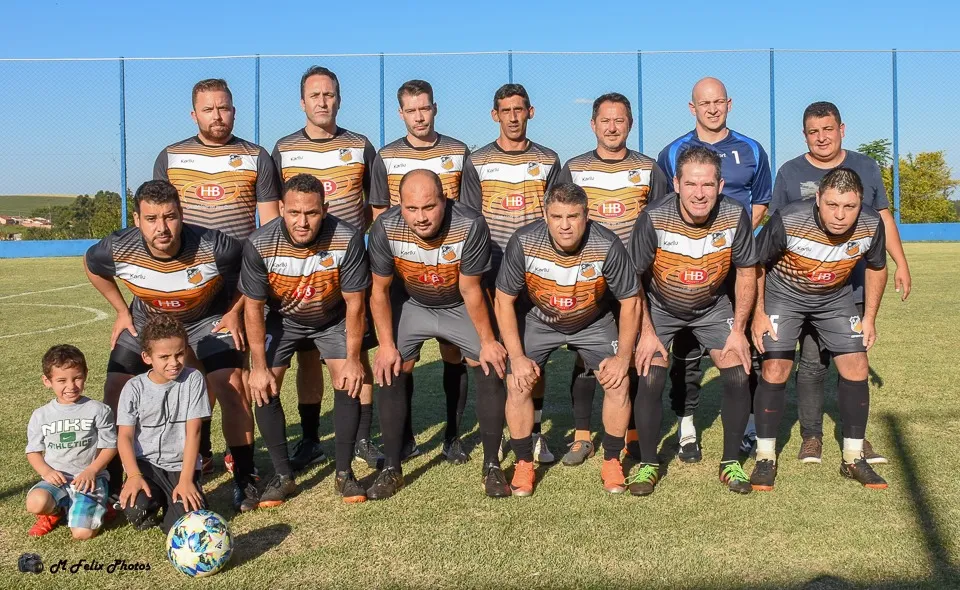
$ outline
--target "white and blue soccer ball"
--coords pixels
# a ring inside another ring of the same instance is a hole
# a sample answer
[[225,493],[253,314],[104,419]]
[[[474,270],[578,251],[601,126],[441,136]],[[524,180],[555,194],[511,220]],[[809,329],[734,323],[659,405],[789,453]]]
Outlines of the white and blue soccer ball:
[[212,511],[203,509],[191,512],[178,519],[169,532],[167,538],[167,558],[181,572],[192,577],[203,577],[213,575],[222,569],[229,562],[233,549],[232,536],[226,521],[223,517]]

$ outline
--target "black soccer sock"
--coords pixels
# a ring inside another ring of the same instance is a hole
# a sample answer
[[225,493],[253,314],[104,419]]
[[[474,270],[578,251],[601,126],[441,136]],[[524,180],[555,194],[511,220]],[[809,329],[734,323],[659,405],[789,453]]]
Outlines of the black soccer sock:
[[580,367],[575,364],[573,369],[571,387],[571,395],[575,430],[591,431],[592,410],[597,381],[593,372],[588,370],[584,367]]
[[824,388],[826,375],[830,364],[830,357],[819,350],[818,342],[815,338],[802,336],[800,346],[800,357],[798,363],[796,375],[796,391],[798,416],[802,438],[815,437],[823,438],[823,420]]
[[256,421],[271,459],[275,472],[281,475],[292,476],[292,470],[290,466],[287,446],[286,431],[286,423],[284,411],[279,396],[271,398],[269,403],[263,406],[254,405],[254,410]]
[[458,437],[461,423],[467,399],[467,377],[466,366],[462,363],[453,363],[443,362],[443,387],[446,399],[446,420],[445,441],[450,441]]
[[203,420],[201,423],[200,439],[199,454],[202,458],[208,458],[212,457],[212,444],[211,421],[209,418]]
[[[406,413],[404,421],[403,434],[403,443],[415,443],[412,424],[412,401],[414,390],[414,375],[409,373],[403,381],[403,391],[406,401]],[[381,408],[380,412],[381,420],[381,433],[383,429],[382,418],[383,412]],[[394,382],[397,383],[397,378],[394,376]]]
[[604,460],[619,459],[625,445],[625,441],[623,436],[615,436],[605,432],[602,444],[604,453]]
[[298,404],[298,412],[300,417],[302,430],[304,439],[319,443],[319,426],[321,410],[321,404],[317,403],[301,404]]
[[631,430],[636,430],[636,423],[635,414],[632,410],[636,402],[637,390],[639,382],[639,375],[635,367],[628,368],[628,378],[629,382],[628,387],[628,395],[630,402],[631,411],[629,413],[628,431]]
[[484,375],[482,367],[474,367],[474,381],[476,385],[476,410],[484,457],[484,465],[492,463],[499,465],[498,455],[503,434],[505,418],[506,390],[502,379],[491,368],[490,375]]
[[535,434],[540,434],[542,431],[542,412],[544,405],[544,397],[535,397],[532,399],[534,410],[534,421],[532,431]]
[[399,376],[392,376],[392,385],[385,385],[379,388],[377,403],[379,407],[379,418],[385,458],[385,466],[394,468],[399,471],[401,467],[401,453],[405,440],[406,423],[409,415],[409,402],[407,394],[411,375],[402,372]]
[[360,408],[360,417],[357,434],[357,440],[371,440],[371,432],[373,412],[373,403],[365,404],[361,403]]
[[667,375],[667,368],[658,366],[651,366],[646,377],[639,376],[637,393],[633,409],[637,429],[642,462],[658,464],[657,446],[662,415],[662,393]]
[[254,470],[254,449],[253,445],[229,446],[230,452],[233,458],[234,465],[233,472],[233,477],[236,484],[242,489],[248,484],[252,482]]
[[345,390],[334,389],[334,422],[335,444],[335,458],[336,468],[338,472],[350,470],[356,441],[358,427],[360,419],[360,402],[359,397],[350,397]]
[[756,389],[754,404],[754,409],[757,437],[763,439],[776,438],[785,409],[785,383],[770,383],[761,378]]
[[119,495],[122,489],[123,481],[123,475],[124,471],[120,457],[117,455],[107,464],[107,471],[109,476],[108,489],[108,495]]
[[839,377],[837,389],[838,403],[841,421],[842,438],[859,439],[865,438],[865,433],[869,411],[869,388],[867,380],[857,381],[852,381]]
[[750,413],[750,397],[748,376],[742,366],[737,366],[720,370],[723,387],[723,394],[721,408],[721,418],[724,439],[722,461],[738,460],[740,446]]
[[700,389],[703,373],[700,366],[703,353],[697,341],[690,330],[681,330],[674,339],[672,349],[672,363],[669,371],[671,408],[678,417],[693,416],[699,405]]
[[533,462],[533,444],[531,435],[520,439],[512,438],[510,440],[510,445],[515,454],[517,461]]

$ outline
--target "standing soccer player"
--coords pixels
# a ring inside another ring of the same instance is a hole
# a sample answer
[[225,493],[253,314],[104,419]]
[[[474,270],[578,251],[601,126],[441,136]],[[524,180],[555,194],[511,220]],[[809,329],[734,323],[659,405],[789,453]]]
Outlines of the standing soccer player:
[[[628,246],[634,223],[644,208],[669,192],[669,181],[652,158],[625,147],[634,122],[629,100],[621,94],[610,93],[598,97],[593,104],[591,125],[597,140],[597,148],[567,161],[561,172],[557,182],[571,182],[583,188],[588,197],[588,218],[612,231],[620,238],[624,246]],[[571,389],[575,426],[574,441],[562,461],[569,466],[580,464],[595,453],[590,435],[593,399],[596,387],[596,378],[578,358],[574,367]],[[636,433],[631,419],[627,444],[628,452],[635,457],[639,451],[636,445]],[[637,381],[631,369],[631,380]],[[632,396],[636,387],[630,386]]]
[[[544,372],[549,355],[562,345],[577,349],[587,368],[595,372],[603,388],[604,459],[601,472],[604,489],[611,493],[622,493],[626,487],[620,457],[629,420],[628,374],[633,344],[636,340],[639,309],[637,280],[626,250],[615,234],[588,218],[588,196],[582,188],[570,183],[557,183],[549,189],[545,198],[545,219],[526,226],[511,238],[497,279],[496,316],[509,356],[507,416],[511,434],[511,445],[517,458],[511,487],[514,494],[527,497],[533,493],[535,478],[531,435],[534,415],[532,392]],[[522,294],[523,298],[518,315],[517,300]],[[618,317],[611,310],[615,299]]]
[[[863,204],[877,211],[883,224],[887,252],[896,264],[895,285],[903,301],[910,294],[911,278],[909,268],[878,165],[872,158],[858,152],[843,149],[842,142],[845,131],[838,108],[830,102],[815,102],[806,108],[803,115],[803,126],[808,152],[783,164],[777,173],[771,205],[771,214],[794,201],[814,198],[820,181],[828,172],[841,166],[855,170],[863,185]],[[820,463],[822,451],[822,424],[824,384],[830,361],[830,355],[820,344],[815,331],[805,329],[800,338],[800,357],[796,377],[797,401],[802,440],[798,460],[807,463]],[[862,306],[864,300],[865,264],[861,262],[854,269],[851,277],[854,302]],[[867,440],[864,444],[864,453],[869,463],[885,463],[886,459],[874,450]]]
[[[232,93],[224,79],[206,79],[195,84],[192,91],[192,117],[198,128],[198,134],[162,149],[155,162],[153,176],[155,180],[169,181],[178,191],[183,211],[183,221],[201,227],[218,230],[233,238],[244,240],[254,231],[258,214],[262,224],[278,216],[279,185],[274,164],[264,148],[233,135],[236,110],[232,101]],[[200,450],[204,473],[212,473],[213,467],[209,419],[202,424]],[[236,457],[224,457],[228,466],[236,461]]]
[[[436,132],[434,127],[437,109],[431,84],[422,80],[409,80],[398,89],[399,114],[405,125],[408,134],[381,148],[374,161],[369,202],[374,220],[390,207],[400,204],[400,183],[405,174],[413,170],[424,169],[434,172],[441,180],[444,197],[455,201],[459,199],[462,171],[470,151],[463,142]],[[465,463],[468,459],[459,438],[460,425],[467,399],[467,375],[461,351],[441,337],[439,348],[443,362],[443,387],[446,399],[447,423],[444,438],[444,453],[448,461],[455,464]],[[412,423],[408,423],[405,428],[404,459],[421,454],[413,438]],[[413,383],[412,377],[409,381],[408,400],[412,399]]]
[[[368,248],[373,278],[371,309],[379,340],[379,347],[374,359],[374,378],[380,386],[379,413],[386,458],[385,466],[368,492],[369,499],[384,499],[392,496],[404,486],[401,463],[406,418],[409,414],[408,386],[422,346],[426,340],[444,338],[463,351],[468,364],[473,367],[477,391],[477,413],[484,457],[482,472],[486,495],[493,497],[510,496],[510,490],[499,464],[498,455],[503,430],[506,395],[503,384],[506,356],[504,348],[496,339],[481,279],[490,270],[490,235],[484,218],[470,208],[445,198],[439,176],[428,170],[416,170],[405,175],[400,184],[401,203],[378,218],[371,228]],[[391,288],[396,278],[395,294],[402,297],[391,298]],[[445,443],[444,450],[449,458],[449,448]]]
[[[855,171],[841,166],[827,173],[820,182],[814,201],[795,201],[777,211],[758,237],[761,265],[770,268],[758,278],[759,295],[752,325],[754,343],[763,356],[762,378],[756,394],[758,440],[757,459],[751,478],[754,489],[772,491],[777,473],[776,437],[785,406],[785,390],[803,323],[812,323],[822,347],[832,355],[840,377],[837,392],[843,439],[840,473],[869,488],[884,489],[888,486],[865,459],[865,432],[869,413],[868,352],[877,338],[875,322],[887,279],[884,225],[876,211],[862,203],[864,187]],[[860,261],[866,262],[864,304],[856,305],[850,280]]]
[[[750,411],[750,398],[747,374],[751,365],[750,350],[745,328],[755,301],[757,259],[750,217],[741,205],[722,194],[721,160],[713,149],[698,146],[687,149],[678,159],[674,194],[647,208],[637,220],[630,249],[647,296],[636,353],[636,365],[641,376],[634,406],[642,462],[627,481],[632,495],[651,495],[661,475],[657,451],[662,413],[661,398],[668,366],[667,351],[676,333],[685,328],[692,329],[695,338],[707,349],[723,380],[722,422],[724,443],[718,478],[733,492],[747,494],[753,489],[738,460],[740,444]],[[735,271],[735,309],[730,300],[728,274]]]
[[[492,267],[485,280],[485,286],[493,299],[496,279],[507,244],[511,236],[526,225],[544,217],[543,197],[549,186],[553,184],[561,169],[556,152],[527,139],[527,122],[534,117],[535,110],[524,87],[519,84],[505,84],[496,91],[491,116],[500,126],[500,134],[496,140],[469,155],[465,164],[461,183],[460,202],[478,211],[485,217],[491,233]],[[551,463],[555,460],[541,434],[541,421],[546,380],[541,379],[533,393],[534,414],[533,435],[534,460],[539,463]]]
[[[238,508],[244,497],[256,491],[254,484],[253,418],[249,401],[243,392],[241,369],[243,364],[244,334],[241,316],[242,301],[236,290],[240,270],[242,245],[222,232],[185,223],[177,189],[167,181],[155,180],[140,185],[134,196],[134,227],[113,233],[91,247],[83,258],[87,277],[116,311],[104,391],[104,401],[115,410],[124,385],[132,378],[149,370],[141,355],[141,343],[136,339],[149,318],[157,313],[167,313],[183,323],[189,335],[187,365],[204,371],[211,404],[214,398],[221,402],[223,434],[234,460],[234,505]],[[111,486],[121,485],[120,464],[111,463]],[[116,280],[122,281],[134,296],[128,308]]]
[[[361,358],[368,348],[363,345],[365,326],[365,292],[371,283],[362,234],[354,226],[327,213],[322,183],[310,174],[299,174],[286,181],[280,207],[281,216],[256,230],[245,243],[239,288],[245,296],[245,322],[251,350],[250,390],[256,405],[256,417],[276,473],[257,498],[248,498],[241,507],[243,511],[279,505],[297,491],[291,459],[287,455],[286,422],[279,395],[284,376],[294,352],[306,341],[318,350],[329,367],[334,388],[334,419],[336,454],[335,490],[348,503],[364,502],[367,498],[350,468],[360,417],[360,393],[365,375]],[[270,310],[264,320],[264,306]]]
[[[768,157],[760,143],[727,127],[727,116],[734,104],[721,80],[707,76],[693,86],[689,109],[696,121],[694,130],[678,138],[665,147],[658,156],[658,164],[669,178],[675,177],[677,159],[687,148],[701,146],[715,150],[721,158],[724,194],[743,205],[751,217],[754,229],[758,226],[766,214],[771,197],[772,182]],[[693,418],[699,403],[700,385],[703,375],[699,365],[703,354],[689,330],[682,330],[674,339],[672,353],[674,359],[670,371],[671,388],[670,395],[673,408],[678,418],[679,450],[677,459],[690,463],[700,462],[702,455]],[[751,452],[756,438],[752,411],[740,452]],[[751,392],[755,391],[759,364],[755,358],[750,376]]]
[[[283,182],[299,174],[311,174],[322,182],[324,187],[324,200],[330,214],[365,232],[371,215],[365,199],[370,191],[370,172],[376,151],[366,137],[338,126],[337,117],[341,104],[340,83],[335,73],[324,67],[313,66],[304,73],[300,82],[301,98],[300,105],[306,116],[305,127],[278,140],[272,155]],[[308,341],[304,341],[305,346],[298,351],[297,389],[299,397],[299,411],[304,437],[295,447],[290,463],[295,472],[309,464],[323,460],[324,454],[319,445],[319,430],[320,407],[324,384],[319,350]],[[374,468],[383,458],[371,440],[372,406],[372,376],[367,355],[361,356],[366,376],[360,399],[361,419],[355,456]]]

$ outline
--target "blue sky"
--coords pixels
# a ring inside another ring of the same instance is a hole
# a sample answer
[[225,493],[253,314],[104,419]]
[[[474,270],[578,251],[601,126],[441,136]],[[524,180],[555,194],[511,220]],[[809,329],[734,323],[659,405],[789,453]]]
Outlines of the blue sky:
[[[316,3],[246,2],[235,0],[229,3],[7,2],[0,28],[0,58],[173,57],[214,55],[522,51],[679,51],[709,49],[950,49],[960,11],[956,2],[913,2],[908,10],[892,2],[848,2],[812,9],[809,3],[741,2],[708,4],[619,2],[598,10],[598,3],[478,3],[469,8],[453,3]],[[119,188],[119,64],[115,61],[0,62],[0,126],[6,139],[0,150],[0,194],[80,192]],[[776,165],[804,151],[799,120],[803,107],[816,99],[837,102],[848,126],[846,147],[893,134],[890,53],[778,53],[776,57]],[[164,146],[196,132],[189,116],[189,90],[195,80],[212,75],[229,79],[238,109],[237,135],[254,139],[254,61],[228,60],[126,61],[127,180],[132,187],[148,177],[156,153]],[[734,102],[730,126],[759,140],[771,152],[769,55],[760,53],[656,54],[643,55],[643,149],[653,157],[667,142],[693,128],[686,104],[693,81],[707,74],[722,77]],[[590,102],[598,94],[616,89],[637,103],[637,55],[514,55],[513,78],[527,87],[539,112],[530,127],[530,137],[556,149],[564,160],[594,146],[589,125]],[[497,130],[489,115],[492,92],[508,79],[506,55],[385,57],[386,141],[404,133],[396,113],[395,88],[406,79],[419,76],[434,83],[439,107],[437,129],[476,145],[494,140]],[[260,90],[260,141],[269,151],[277,138],[302,126],[297,83],[301,72],[316,62],[340,74],[344,97],[340,124],[364,133],[379,145],[379,62],[377,57],[262,58]],[[899,58],[901,152],[946,148],[951,165],[960,165],[951,114],[960,63],[960,53],[900,53]],[[636,127],[629,146],[637,148],[642,135]]]

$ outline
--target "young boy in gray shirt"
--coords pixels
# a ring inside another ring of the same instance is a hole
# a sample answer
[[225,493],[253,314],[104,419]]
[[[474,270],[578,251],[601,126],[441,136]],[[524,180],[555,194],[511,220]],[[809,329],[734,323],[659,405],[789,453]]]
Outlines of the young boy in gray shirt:
[[148,372],[137,376],[128,381],[121,392],[117,415],[118,435],[117,446],[127,478],[120,494],[120,503],[129,522],[140,531],[159,525],[165,534],[183,514],[206,507],[206,501],[201,489],[199,448],[201,421],[212,414],[203,375],[198,371],[184,366],[188,337],[182,325],[169,314],[160,313],[150,318],[140,333],[143,361],[152,367]]
[[108,511],[107,489],[109,477],[105,467],[116,454],[116,436],[112,411],[104,403],[83,396],[88,367],[80,350],[70,345],[57,345],[48,350],[42,358],[43,384],[54,392],[56,398],[33,412],[28,425],[26,453],[29,463],[43,479],[27,493],[26,509],[37,517],[29,532],[30,536],[42,536],[53,530],[62,519],[63,511],[67,512],[67,524],[74,538],[82,540],[94,537],[101,527]]

